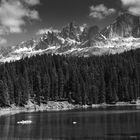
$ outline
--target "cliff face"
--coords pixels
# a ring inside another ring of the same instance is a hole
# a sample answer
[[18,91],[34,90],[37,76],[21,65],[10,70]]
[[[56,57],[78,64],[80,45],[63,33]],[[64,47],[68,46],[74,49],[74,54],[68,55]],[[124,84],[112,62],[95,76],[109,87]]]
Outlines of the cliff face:
[[108,38],[111,39],[109,38],[122,37],[128,37],[132,36],[136,38],[139,38],[140,36],[140,17],[131,15],[127,13],[123,13],[125,14],[122,14],[119,16],[118,17],[114,22],[114,23],[111,24],[101,31],[101,35],[102,34]]

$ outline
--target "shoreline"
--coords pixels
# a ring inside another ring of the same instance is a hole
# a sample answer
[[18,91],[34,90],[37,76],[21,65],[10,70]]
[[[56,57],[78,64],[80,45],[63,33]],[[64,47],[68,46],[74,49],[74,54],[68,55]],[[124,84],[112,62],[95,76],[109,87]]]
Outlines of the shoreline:
[[40,104],[40,106],[38,105],[36,105],[32,103],[29,100],[29,103],[23,107],[18,107],[14,105],[11,105],[11,107],[5,108],[0,108],[0,117],[6,115],[12,115],[24,112],[38,112],[49,111],[47,112],[56,111],[65,111],[75,109],[79,109],[83,107],[79,105],[74,105],[69,103],[66,101],[60,102],[50,101],[46,104]]
[[38,112],[49,111],[47,112],[56,111],[66,111],[76,109],[84,109],[91,108],[95,109],[93,108],[98,108],[103,107],[101,108],[107,107],[124,106],[140,106],[140,102],[136,103],[137,104],[133,104],[126,102],[118,102],[115,104],[104,104],[106,103],[101,104],[85,105],[75,105],[71,104],[66,101],[61,102],[49,101],[48,104],[42,104],[39,106],[40,105],[35,105],[29,101],[29,103],[23,107],[17,107],[13,105],[11,107],[7,108],[0,108],[0,117],[3,116],[8,115],[12,115],[21,113],[25,112],[29,113],[27,112]]

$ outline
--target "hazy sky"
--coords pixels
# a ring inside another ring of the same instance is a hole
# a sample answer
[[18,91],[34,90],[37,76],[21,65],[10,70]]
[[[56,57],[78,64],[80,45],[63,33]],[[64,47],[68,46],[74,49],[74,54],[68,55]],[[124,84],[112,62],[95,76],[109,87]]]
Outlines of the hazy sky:
[[43,31],[47,31],[49,29],[53,30],[54,29],[60,29],[67,24],[72,21],[74,21],[80,25],[86,24],[90,26],[94,25],[98,25],[101,28],[111,23],[116,17],[119,13],[125,10],[133,14],[138,15],[139,15],[140,11],[140,0],[0,0],[0,46],[6,46],[18,44],[19,42],[30,39],[36,35],[43,32]]

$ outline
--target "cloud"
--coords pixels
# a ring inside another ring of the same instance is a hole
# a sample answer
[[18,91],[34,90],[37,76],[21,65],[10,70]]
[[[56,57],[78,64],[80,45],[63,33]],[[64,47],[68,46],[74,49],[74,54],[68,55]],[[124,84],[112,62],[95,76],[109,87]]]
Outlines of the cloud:
[[40,0],[23,0],[24,2],[31,6],[34,6],[40,4]]
[[95,5],[90,6],[90,12],[89,16],[93,18],[102,19],[103,19],[108,16],[109,16],[117,11],[113,8],[108,8],[103,4],[99,4],[101,5],[93,6]]
[[0,37],[0,45],[3,45],[7,43],[7,40],[4,38]]
[[138,0],[121,0],[123,4],[123,5],[128,6],[129,6],[132,5],[130,6],[135,5],[133,6],[139,5],[140,7],[140,1]]
[[38,11],[34,10],[33,7],[34,6],[39,4],[39,0],[7,0],[1,0],[0,5],[0,35],[4,34],[17,33],[21,33],[23,31],[23,27],[26,25],[27,19],[32,20],[39,20],[39,15]]
[[121,0],[123,7],[130,13],[134,15],[136,15],[140,16],[140,0]]
[[36,34],[36,35],[40,35],[50,32],[52,33],[53,32],[57,33],[60,32],[58,29],[55,29],[51,27],[50,28],[46,28],[38,30]]

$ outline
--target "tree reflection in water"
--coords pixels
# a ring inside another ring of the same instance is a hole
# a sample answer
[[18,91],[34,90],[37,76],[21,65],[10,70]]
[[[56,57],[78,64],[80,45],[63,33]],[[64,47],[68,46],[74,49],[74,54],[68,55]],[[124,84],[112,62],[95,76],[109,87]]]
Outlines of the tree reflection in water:
[[[7,140],[23,139],[30,140],[44,140],[48,139],[51,140],[79,139],[79,140],[83,139],[87,139],[112,140],[119,140],[140,139],[140,111],[135,107],[112,107],[114,108],[100,109],[75,110],[71,111],[59,112],[49,112],[23,113],[10,116],[4,116],[0,117],[0,139]],[[21,120],[31,120],[33,124],[22,125],[18,125],[17,122]],[[73,122],[77,122],[74,125]]]

